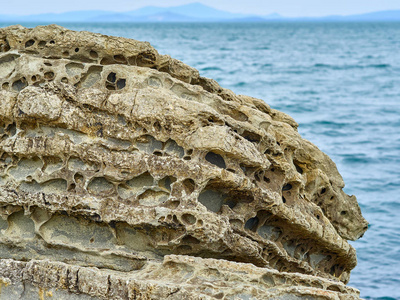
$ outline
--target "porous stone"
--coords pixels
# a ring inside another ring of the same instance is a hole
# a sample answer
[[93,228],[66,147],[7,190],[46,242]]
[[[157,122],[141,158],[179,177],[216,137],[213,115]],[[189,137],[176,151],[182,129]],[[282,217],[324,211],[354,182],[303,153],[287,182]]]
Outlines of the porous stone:
[[76,32],[54,25],[30,29],[15,25],[0,30],[0,299],[188,299],[358,299],[359,291],[345,285],[356,262],[356,250],[346,241],[360,238],[368,227],[355,198],[343,192],[344,183],[334,163],[313,144],[301,138],[295,121],[287,115],[271,108],[261,100],[233,93],[219,86],[215,81],[199,76],[198,71],[166,55],[161,55],[147,43],[86,32]]

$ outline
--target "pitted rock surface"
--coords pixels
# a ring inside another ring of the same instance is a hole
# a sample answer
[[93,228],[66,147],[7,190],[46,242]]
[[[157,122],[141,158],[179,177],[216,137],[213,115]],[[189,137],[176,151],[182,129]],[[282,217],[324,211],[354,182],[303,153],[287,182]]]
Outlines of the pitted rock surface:
[[346,241],[360,238],[368,227],[355,198],[343,192],[344,183],[334,163],[313,144],[301,138],[295,121],[287,115],[271,108],[261,100],[233,93],[210,79],[200,77],[198,71],[166,55],[160,55],[149,43],[85,32],[76,32],[54,25],[30,29],[14,26],[0,29],[0,299],[188,299],[358,299],[359,291],[345,285],[356,262],[356,252]]

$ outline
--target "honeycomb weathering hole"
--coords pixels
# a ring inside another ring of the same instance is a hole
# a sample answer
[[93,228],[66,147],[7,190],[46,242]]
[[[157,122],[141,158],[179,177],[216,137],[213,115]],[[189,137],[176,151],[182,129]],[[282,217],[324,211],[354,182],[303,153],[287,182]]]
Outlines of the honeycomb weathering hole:
[[206,156],[205,157],[206,160],[212,164],[217,166],[220,168],[226,169],[226,166],[225,161],[222,156],[213,152],[208,152]]
[[27,48],[33,46],[35,43],[35,41],[31,39],[32,40],[28,40],[25,44],[25,48]]

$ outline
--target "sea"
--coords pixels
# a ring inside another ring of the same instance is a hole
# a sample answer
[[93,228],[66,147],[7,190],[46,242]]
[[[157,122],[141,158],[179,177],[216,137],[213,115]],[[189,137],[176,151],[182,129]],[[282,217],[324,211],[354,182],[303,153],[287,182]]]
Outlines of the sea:
[[[349,285],[361,290],[361,298],[385,300],[400,299],[400,23],[375,23],[269,22],[265,23],[189,23],[59,24],[74,30],[84,30],[150,42],[162,54],[167,54],[198,69],[202,76],[215,79],[222,86],[240,94],[245,94],[262,99],[272,107],[291,115],[299,124],[299,131],[302,136],[312,142],[331,157],[336,164],[346,183],[345,192],[356,195],[364,217],[369,221],[369,229],[361,239],[350,243],[357,249],[358,265],[352,272]],[[38,25],[30,23],[22,25],[29,27]],[[0,22],[0,27],[10,25]]]

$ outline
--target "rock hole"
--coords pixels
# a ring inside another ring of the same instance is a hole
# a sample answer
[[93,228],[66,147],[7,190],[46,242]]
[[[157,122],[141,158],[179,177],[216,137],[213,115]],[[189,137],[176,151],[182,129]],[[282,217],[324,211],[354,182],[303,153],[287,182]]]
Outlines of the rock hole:
[[10,47],[8,42],[7,39],[3,39],[5,40],[1,40],[0,43],[0,52],[6,52],[10,50]]
[[195,182],[191,179],[185,179],[182,183],[186,192],[187,195],[190,195],[195,189]]
[[161,80],[156,77],[149,77],[148,82],[149,85],[155,87],[162,87],[163,84],[162,84]]
[[64,77],[61,79],[61,83],[62,82],[67,84],[68,82],[68,78]]
[[178,208],[179,204],[180,206],[180,201],[176,200],[172,201],[168,201],[166,204],[166,208],[167,207],[171,209],[175,209]]
[[269,287],[271,287],[275,286],[275,282],[272,276],[268,275],[263,275],[262,278],[263,282]]
[[[341,291],[337,286],[333,285],[332,285],[328,287],[327,286],[327,290],[333,291],[336,292],[341,292]],[[331,275],[333,275],[332,272]]]
[[107,81],[112,82],[110,83],[115,83],[116,79],[116,73],[112,72],[107,76]]
[[147,172],[146,172],[141,175],[137,177],[133,178],[126,182],[126,185],[135,192],[136,192],[147,186],[148,187],[152,186],[154,182],[154,178]]
[[341,211],[341,215],[346,215],[347,213],[347,211]]
[[270,183],[270,179],[266,177],[264,177],[264,180],[266,183]]
[[27,86],[26,79],[24,78],[22,78],[18,80],[13,83],[12,86],[13,90],[18,91],[18,92],[25,88]]
[[52,66],[53,65],[49,62],[44,62],[44,65],[48,66]]
[[162,155],[163,157],[163,153],[159,151],[155,151],[154,150],[153,155],[161,157]]
[[172,182],[173,184],[176,180],[176,178],[171,176],[168,176],[159,181],[159,186],[166,189],[170,192],[171,190],[171,188]]
[[167,218],[167,219],[172,220],[173,223],[178,224],[179,224],[179,222],[176,215],[170,216],[172,215],[168,215]]
[[282,202],[285,203],[286,203],[286,200],[284,196],[282,196]]
[[41,184],[42,189],[45,194],[56,194],[61,193],[66,191],[68,186],[67,183],[68,182],[64,179],[54,179]]
[[200,241],[196,238],[192,236],[188,235],[181,239],[182,243],[189,244],[194,244],[192,245],[200,244]]
[[9,134],[11,137],[15,135],[17,131],[16,125],[17,124],[13,123],[9,125],[8,125],[6,129],[6,130]]
[[105,57],[101,60],[100,64],[103,65],[110,65],[114,63],[114,60],[107,57]]
[[247,221],[245,225],[245,229],[247,229],[255,232],[259,223],[259,219],[256,215],[255,217],[251,218]]
[[25,44],[25,48],[27,48],[32,46],[36,43],[35,42],[32,38],[31,40],[28,40]]
[[296,164],[294,164],[296,169],[298,173],[303,174],[303,169],[299,166]]
[[213,164],[221,168],[225,169],[226,167],[225,161],[224,160],[222,156],[213,152],[208,152],[206,156],[205,157],[206,160],[212,164]]
[[244,138],[250,142],[255,143],[259,143],[261,139],[261,137],[257,134],[252,132],[246,131],[244,131],[242,135]]
[[321,194],[324,194],[326,192],[326,188],[324,188],[321,190]]
[[106,88],[109,90],[116,90],[116,87],[112,85],[108,84],[107,83]]
[[119,79],[116,84],[118,89],[123,89],[126,85],[126,79]]
[[149,135],[146,135],[142,136],[137,139],[136,146],[139,150],[145,152],[149,154],[153,154],[155,150],[161,150],[163,147],[163,143],[160,141],[156,140],[153,136]]
[[292,185],[291,184],[287,184],[283,186],[282,191],[287,191],[292,189]]
[[9,84],[10,83],[6,82],[2,84],[2,89],[4,90],[8,90],[9,88]]
[[139,195],[138,200],[139,198],[139,203],[144,206],[158,206],[164,203],[168,200],[169,195],[170,194],[162,191],[160,191],[146,190],[145,192]]
[[67,51],[65,51],[62,53],[63,57],[68,57],[69,56],[69,52]]
[[104,67],[92,65],[94,66],[90,66],[82,81],[81,87],[83,88],[87,88],[92,87],[95,83],[99,81],[101,77],[101,73]]
[[55,42],[56,41],[52,40],[48,43],[53,44],[55,44]]
[[[155,130],[155,131],[159,132],[163,129],[162,128],[159,122],[157,120],[155,123],[154,121],[153,127]],[[117,85],[118,87],[118,82]]]
[[317,214],[316,217],[319,221],[320,218],[320,215]]
[[136,62],[137,57],[136,56],[132,56],[128,58],[128,62],[131,66],[132,65],[136,66],[137,65]]
[[44,73],[44,78],[48,80],[50,80],[54,79],[55,74],[54,73],[50,71],[51,72],[48,72]]
[[79,63],[69,63],[65,66],[66,70],[66,71],[69,76],[73,76],[80,75],[82,72],[84,68],[84,65]]
[[234,200],[230,199],[227,199],[223,204],[228,206],[229,208],[233,209],[237,204]]
[[76,184],[75,183],[71,183],[67,190],[70,192],[74,192],[76,188]]
[[264,225],[260,227],[257,231],[257,232],[261,237],[265,239],[274,241],[278,240],[281,235],[282,235],[282,231],[281,228],[264,224]]
[[197,220],[196,217],[190,214],[183,214],[182,217],[182,221],[187,224],[190,225],[191,225],[195,224]]
[[94,177],[96,178],[92,179],[88,186],[88,189],[89,193],[96,195],[102,194],[103,193],[112,191],[114,187],[114,185],[104,178],[102,177]]
[[37,78],[34,74],[31,78],[31,79],[34,83],[37,79]]
[[189,156],[184,156],[183,159],[187,161],[190,161],[191,159],[191,157]]
[[122,55],[114,55],[114,57],[113,57],[116,62],[122,64],[127,64],[127,62],[126,58]]
[[79,185],[83,185],[84,181],[84,176],[79,173],[76,173],[74,176],[74,182]]
[[184,156],[184,149],[175,142],[174,140],[170,139],[165,143],[165,144],[163,148],[164,150],[167,154],[177,156],[181,158]]
[[91,58],[96,59],[98,58],[98,55],[96,51],[91,50],[89,54]]
[[75,48],[75,50],[74,50],[76,53],[79,52],[79,48]]
[[226,197],[226,195],[220,193],[212,190],[204,190],[204,191],[200,193],[198,200],[201,204],[202,204],[209,210],[215,212],[219,212],[222,206],[223,202]]

